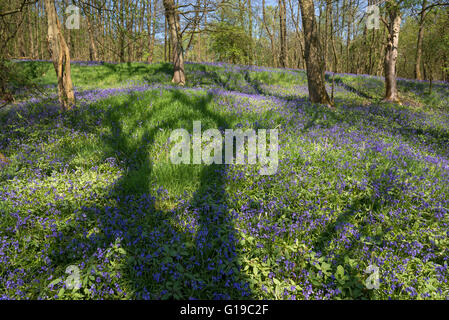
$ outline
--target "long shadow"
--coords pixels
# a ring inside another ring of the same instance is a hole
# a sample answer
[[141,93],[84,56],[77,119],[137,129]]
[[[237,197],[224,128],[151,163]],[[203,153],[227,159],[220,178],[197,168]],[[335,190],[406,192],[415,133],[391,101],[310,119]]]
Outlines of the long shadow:
[[[449,156],[449,131],[439,131],[434,128],[425,128],[427,129],[419,128],[415,128],[408,126],[410,127],[402,127],[398,130],[401,134],[404,137],[408,140],[411,140],[411,138],[416,138],[416,135],[422,135],[427,137],[433,140],[434,144],[437,145],[440,150],[436,152],[444,156]],[[438,152],[444,149],[446,153]]]
[[216,85],[226,90],[232,91],[233,89],[230,85],[232,73],[228,73],[226,81],[225,79],[224,81],[217,71],[208,71],[205,67],[203,71],[205,75],[205,76],[211,80]]
[[[191,298],[214,299],[241,299],[251,295],[248,285],[240,273],[237,251],[237,237],[227,205],[227,198],[225,187],[227,170],[225,165],[205,165],[201,167],[198,187],[190,199],[187,194],[176,207],[168,209],[159,205],[160,196],[159,191],[151,191],[153,167],[149,152],[160,129],[173,130],[180,119],[166,119],[159,123],[157,128],[146,129],[136,143],[130,143],[129,136],[121,122],[125,110],[132,110],[133,103],[139,99],[138,95],[131,94],[119,105],[112,106],[107,115],[107,124],[112,132],[103,138],[105,157],[116,157],[123,173],[110,190],[106,205],[101,207],[84,207],[80,215],[85,214],[88,225],[96,225],[98,229],[97,233],[89,237],[75,236],[72,232],[56,245],[61,251],[52,257],[55,262],[64,260],[65,252],[75,260],[84,259],[95,254],[98,248],[107,248],[120,237],[121,246],[127,253],[126,261],[122,268],[123,279],[139,299],[187,299]],[[172,93],[172,105],[178,102],[186,104],[202,116],[211,120],[220,128],[228,128],[224,118],[208,109],[208,105],[213,98],[211,94],[201,97],[190,96],[186,93],[175,89]],[[186,226],[186,230],[179,229],[183,218],[189,218],[191,223]],[[181,115],[183,121],[198,120],[189,115]],[[85,248],[81,251],[74,248]]]
[[[431,147],[433,152],[440,156],[445,157],[449,157],[449,150],[448,146],[449,140],[449,132],[445,127],[437,128],[427,125],[425,119],[419,119],[420,116],[415,115],[413,111],[409,110],[403,110],[404,114],[399,114],[390,109],[388,105],[371,104],[361,110],[364,114],[363,117],[369,121],[370,126],[374,126],[377,130],[382,130],[392,134],[397,134],[407,142],[411,143],[413,145],[417,145],[421,148]],[[425,137],[419,142],[419,137]],[[354,105],[355,109],[360,106]],[[415,121],[417,117],[419,121]],[[424,115],[426,118],[428,115]],[[342,121],[346,121],[344,118]]]
[[[328,246],[333,239],[338,241],[339,231],[348,224],[352,224],[351,218],[356,214],[359,221],[363,216],[368,214],[365,208],[370,207],[369,213],[375,215],[385,207],[392,205],[397,205],[397,200],[404,188],[399,179],[390,179],[393,177],[398,177],[395,172],[390,170],[381,172],[377,174],[370,170],[370,177],[369,182],[373,189],[373,193],[371,196],[367,195],[353,200],[346,206],[345,210],[338,215],[334,221],[327,224],[312,244],[313,248],[319,252],[321,256],[325,257],[335,254],[335,262],[344,266],[345,273],[348,278],[347,281],[351,287],[349,294],[352,299],[358,299],[369,296],[370,292],[358,275],[364,271],[355,266],[346,264],[345,257],[352,258],[354,250],[358,249],[357,242],[361,241],[361,238],[368,239],[377,247],[381,247],[385,237],[385,229],[375,234],[366,232],[364,226],[370,225],[362,223],[357,227],[358,237],[350,237],[344,239],[348,242],[343,242],[340,246],[337,255],[333,249],[331,250]],[[376,257],[370,256],[366,259],[370,260]],[[376,261],[370,261],[369,264],[376,263]],[[358,294],[354,295],[358,290]],[[358,255],[361,253],[354,253]]]
[[[92,66],[86,67],[82,69],[84,73],[88,75],[89,79],[93,83],[99,82],[109,78],[119,77],[118,78],[119,81],[123,81],[131,77],[139,75],[145,75],[152,72],[153,68],[148,65],[144,64],[130,63],[122,63],[118,64],[103,62],[96,66]],[[153,72],[160,73],[165,68],[169,68],[163,64],[159,67]],[[102,68],[98,68],[99,65]]]
[[[335,85],[341,86],[342,87],[346,90],[350,92],[352,92],[363,98],[371,100],[375,98],[371,96],[343,82],[343,81],[341,78],[337,77],[338,78],[334,78]],[[325,80],[329,82],[332,82],[332,76],[328,74],[325,74]]]
[[159,80],[158,76],[168,77],[172,76],[173,71],[173,67],[171,63],[161,63],[156,66],[153,66],[150,70],[146,68],[146,74],[143,79],[147,82],[154,82],[155,78]]
[[250,85],[255,92],[260,95],[264,93],[259,82],[257,81],[253,81],[250,76],[249,72],[249,68],[247,68],[244,73],[244,78],[248,84],[249,85]]

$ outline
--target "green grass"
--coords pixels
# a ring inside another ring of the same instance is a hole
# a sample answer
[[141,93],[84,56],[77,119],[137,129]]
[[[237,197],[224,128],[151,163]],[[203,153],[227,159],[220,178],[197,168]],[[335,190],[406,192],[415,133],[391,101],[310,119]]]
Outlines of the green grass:
[[[245,298],[264,299],[446,299],[449,293],[447,264],[448,188],[448,134],[447,110],[440,100],[425,95],[426,86],[400,81],[401,94],[411,96],[414,104],[401,106],[380,103],[383,88],[380,79],[337,74],[336,110],[312,105],[306,101],[304,71],[252,70],[236,66],[187,64],[188,85],[201,88],[167,87],[121,93],[112,90],[109,97],[79,106],[61,115],[48,100],[0,112],[0,151],[12,161],[0,170],[0,298],[89,299]],[[258,175],[259,165],[173,165],[169,159],[171,130],[182,127],[192,133],[192,122],[200,120],[203,131],[209,128],[276,128],[280,129],[279,168],[275,176]],[[72,65],[73,84],[80,90],[123,87],[142,82],[170,86],[170,65],[133,63],[95,66]],[[42,85],[55,84],[54,72],[49,62],[22,63],[24,69]],[[82,285],[81,290],[71,290],[63,285],[68,265],[79,266]],[[366,268],[373,264],[380,268],[380,289],[366,288]],[[435,88],[434,95],[448,94],[448,87]],[[219,85],[223,91],[208,90]]]

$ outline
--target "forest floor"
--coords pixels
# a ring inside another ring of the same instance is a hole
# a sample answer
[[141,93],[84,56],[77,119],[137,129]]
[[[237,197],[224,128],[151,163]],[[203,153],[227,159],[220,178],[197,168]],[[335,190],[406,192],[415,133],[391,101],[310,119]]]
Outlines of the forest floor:
[[[187,86],[179,87],[171,85],[171,65],[162,63],[150,64],[73,63],[72,74],[78,105],[68,112],[60,113],[56,100],[54,69],[50,62],[19,62],[24,71],[46,88],[45,95],[30,97],[25,90],[16,105],[0,111],[0,151],[11,161],[0,168],[0,299],[346,299],[449,299],[449,83],[434,83],[430,94],[428,83],[402,79],[398,83],[403,105],[381,103],[384,79],[372,76],[335,74],[335,109],[310,104],[307,100],[307,81],[304,71],[219,64],[186,64]],[[169,160],[171,131],[180,127],[192,132],[192,122],[200,120],[203,129],[279,129],[279,166],[274,175],[259,175],[260,165],[175,165]],[[67,287],[67,266],[77,266],[81,283],[79,290]],[[333,75],[326,74],[329,93]]]

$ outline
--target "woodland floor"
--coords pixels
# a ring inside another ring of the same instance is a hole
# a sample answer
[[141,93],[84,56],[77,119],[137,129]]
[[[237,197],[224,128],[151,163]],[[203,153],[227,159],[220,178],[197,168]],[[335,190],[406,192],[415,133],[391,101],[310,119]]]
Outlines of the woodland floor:
[[[171,85],[171,64],[147,64],[73,63],[72,77],[76,90],[77,106],[69,112],[60,113],[55,98],[56,74],[50,62],[20,62],[22,68],[46,88],[44,96],[30,97],[25,90],[16,105],[0,110],[0,150],[11,162],[0,169],[0,299],[305,299],[449,299],[449,83],[434,83],[430,94],[428,83],[402,79],[398,83],[403,106],[381,103],[384,87],[382,78],[360,75],[335,74],[335,109],[312,105],[307,100],[307,81],[304,71],[219,64],[186,64],[187,87]],[[193,120],[200,120],[203,128],[279,129],[279,167],[275,175],[258,175],[258,165],[175,165],[169,161],[169,137],[172,129],[185,128],[191,133]],[[73,264],[80,269],[81,289],[66,289],[66,267]],[[379,289],[367,289],[368,266],[379,267]],[[333,75],[326,74],[329,93]]]

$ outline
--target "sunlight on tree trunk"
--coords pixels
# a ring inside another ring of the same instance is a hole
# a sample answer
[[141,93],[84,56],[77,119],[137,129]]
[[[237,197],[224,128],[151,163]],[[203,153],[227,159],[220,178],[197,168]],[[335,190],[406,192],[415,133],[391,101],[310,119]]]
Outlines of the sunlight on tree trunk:
[[279,18],[280,24],[279,28],[280,36],[280,52],[279,61],[280,65],[283,69],[287,67],[287,58],[288,60],[287,51],[287,39],[286,18],[286,7],[285,0],[279,0]]
[[174,73],[173,77],[172,82],[177,84],[184,85],[185,82],[184,60],[183,53],[182,40],[180,32],[179,15],[177,12],[174,2],[174,0],[164,0],[163,2],[165,10],[165,14],[168,22],[170,35],[173,42],[173,48],[174,48],[172,56],[174,68]]
[[55,5],[53,0],[45,0],[45,10],[47,14],[48,34],[47,36],[49,52],[55,69],[58,81],[58,96],[61,107],[64,110],[70,110],[75,104],[75,99],[71,77],[70,55],[68,47],[61,32],[61,27],[57,15]]
[[305,54],[307,74],[309,95],[309,100],[313,103],[325,104],[331,106],[332,104],[325,88],[324,65],[323,57],[320,46],[315,16],[315,10],[313,0],[301,0],[300,2],[305,42]]
[[388,14],[389,18],[388,25],[388,40],[387,45],[385,51],[384,68],[385,78],[385,85],[386,89],[384,101],[397,103],[400,102],[397,89],[396,72],[396,67],[398,55],[398,49],[399,35],[401,20],[401,15],[399,9],[396,5],[390,5],[388,8]]

